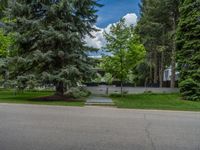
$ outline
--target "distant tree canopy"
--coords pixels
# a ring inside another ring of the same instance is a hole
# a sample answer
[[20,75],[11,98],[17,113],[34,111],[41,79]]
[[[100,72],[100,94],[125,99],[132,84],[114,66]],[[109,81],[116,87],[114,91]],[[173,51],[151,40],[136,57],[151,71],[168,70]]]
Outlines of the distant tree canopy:
[[178,54],[177,56],[180,73],[180,89],[182,94],[185,99],[192,100],[200,100],[200,1],[198,0],[185,0],[181,3],[180,12],[180,20],[178,26],[177,36]]
[[199,26],[200,22],[200,1],[198,0],[142,0],[140,5],[141,11],[141,17],[137,25],[136,30],[140,36],[145,47],[147,51],[147,55],[146,59],[149,64],[149,75],[150,83],[159,84],[162,88],[163,78],[163,72],[165,68],[171,66],[171,88],[175,87],[176,70],[180,71],[179,87],[184,99],[195,100],[200,100],[200,73],[199,69],[200,55],[200,30]]
[[85,78],[89,77],[91,69],[87,52],[91,48],[85,47],[84,37],[94,30],[93,26],[97,18],[96,12],[97,12],[96,8],[101,5],[97,4],[96,0],[63,0],[55,1],[47,0],[31,1],[17,0],[14,5],[10,6],[6,13],[10,18],[16,20],[11,23],[6,23],[7,29],[10,32],[15,32],[15,43],[13,44],[15,48],[11,52],[11,57],[9,61],[10,79],[13,79],[22,84],[23,89],[30,80],[45,84],[46,83],[55,85],[56,89],[56,94],[63,95],[64,93],[69,87],[76,86],[78,82]]

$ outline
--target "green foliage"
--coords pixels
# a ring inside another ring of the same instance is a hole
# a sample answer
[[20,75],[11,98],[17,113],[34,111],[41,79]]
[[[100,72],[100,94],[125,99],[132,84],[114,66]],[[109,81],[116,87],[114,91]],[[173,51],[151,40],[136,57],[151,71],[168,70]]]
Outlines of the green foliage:
[[[101,5],[98,5],[95,0],[86,0],[82,1],[74,0],[60,0],[56,2],[48,1],[25,1],[19,0],[5,12],[10,16],[10,19],[15,21],[6,23],[8,32],[15,32],[15,43],[12,45],[16,48],[11,51],[11,56],[9,59],[9,63],[10,79],[15,80],[19,78],[29,79],[28,76],[33,75],[38,82],[43,83],[53,84],[56,88],[57,93],[62,95],[67,87],[72,87],[77,86],[77,82],[79,82],[90,77],[91,69],[90,59],[88,57],[87,53],[89,48],[85,45],[84,39],[86,35],[95,30],[93,26],[97,19],[96,8]],[[25,88],[25,85],[21,86]]]
[[72,98],[81,98],[86,97],[90,95],[90,92],[84,88],[78,87],[73,87],[69,89],[65,94],[65,96]]
[[1,0],[0,3],[0,20],[3,16],[3,12],[5,9],[6,7],[7,9],[9,0]]
[[108,73],[106,73],[103,78],[104,81],[109,84],[112,84],[113,80],[113,78],[112,74]]
[[149,71],[151,66],[150,65],[146,60],[142,60],[144,61],[139,62],[133,70],[133,75],[134,73],[135,79],[134,77],[135,82],[141,84],[139,83],[144,83],[144,86],[146,86],[146,84],[150,82],[150,73]]
[[38,84],[37,80],[36,80],[34,75],[29,75],[27,76],[18,76],[15,84],[16,90],[22,91],[26,89],[26,88],[30,90],[30,89],[32,90],[36,88]]
[[10,35],[5,35],[5,34],[2,28],[0,28],[0,58],[5,57],[9,54],[9,49],[12,42],[12,36]]
[[96,73],[92,81],[93,82],[99,83],[102,82],[102,78],[101,74],[97,73]]
[[117,24],[112,26],[109,34],[105,32],[105,35],[107,42],[106,48],[109,53],[110,51],[111,55],[109,56],[105,56],[103,59],[102,67],[116,79],[123,81],[127,79],[128,75],[131,70],[139,61],[143,59],[145,55],[145,51],[144,47],[140,42],[140,40],[138,36],[134,33],[133,28],[134,27],[127,27],[124,22],[124,20],[122,20]]
[[200,40],[199,42],[200,36],[200,18],[199,20],[200,12],[199,10],[200,6],[200,1],[198,0],[186,0],[182,2],[180,9],[180,21],[178,25],[177,40],[178,49],[178,53],[177,55],[180,73],[180,79],[181,83],[180,84],[181,92],[184,98],[190,100],[199,100],[200,98],[200,91],[199,93],[200,87]]
[[195,100],[193,101],[197,100],[200,101],[200,83],[195,82],[192,78],[188,78],[188,79],[182,81],[179,86],[180,87],[180,91],[184,99],[191,100]]
[[[150,64],[149,75],[149,83],[157,83],[162,81],[162,75],[163,71],[166,67],[171,65],[174,70],[175,58],[174,60],[175,56],[176,47],[174,43],[175,42],[175,38],[176,26],[178,19],[178,14],[179,14],[178,10],[179,0],[142,0],[140,5],[141,11],[141,17],[137,24],[136,29],[137,32],[140,36],[147,52],[146,59],[149,64]],[[174,72],[173,75],[174,77]]]
[[7,78],[8,74],[7,68],[8,70],[7,61],[8,63],[7,59],[8,55],[9,57],[10,48],[11,50],[11,45],[13,42],[13,38],[12,34],[5,34],[4,29],[0,27],[0,85],[4,85],[2,86],[7,87],[8,85],[8,80],[7,82],[8,76]]

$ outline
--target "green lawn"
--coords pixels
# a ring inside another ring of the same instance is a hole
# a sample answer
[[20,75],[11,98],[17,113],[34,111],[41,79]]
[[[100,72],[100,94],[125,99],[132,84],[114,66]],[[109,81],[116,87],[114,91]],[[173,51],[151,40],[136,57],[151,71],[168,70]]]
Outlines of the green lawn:
[[111,97],[115,103],[118,108],[125,108],[144,109],[149,109],[168,110],[177,110],[196,111],[200,111],[200,102],[186,101],[181,99],[180,95],[178,94],[137,94],[133,95],[127,95],[123,97],[118,96],[120,95],[115,95],[111,96]]
[[0,90],[0,103],[9,103],[26,104],[31,104],[46,105],[50,105],[67,106],[84,106],[84,101],[82,102],[74,102],[58,101],[42,101],[32,100],[32,98],[40,97],[44,96],[48,96],[53,94],[53,92],[29,92],[19,93],[15,95],[13,91],[4,91]]

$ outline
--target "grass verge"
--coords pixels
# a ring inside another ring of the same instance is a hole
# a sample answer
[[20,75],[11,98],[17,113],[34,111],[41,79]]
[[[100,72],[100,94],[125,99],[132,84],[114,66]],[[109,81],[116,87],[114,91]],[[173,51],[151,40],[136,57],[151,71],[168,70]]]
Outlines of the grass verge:
[[123,97],[118,96],[120,95],[111,95],[111,97],[118,108],[141,109],[148,109],[167,110],[172,110],[191,111],[200,111],[200,102],[188,101],[182,100],[179,94],[136,94],[134,95],[126,95]]
[[75,102],[59,101],[42,101],[32,100],[35,98],[39,97],[48,96],[53,94],[53,92],[49,91],[41,92],[35,91],[37,92],[27,92],[15,94],[14,91],[10,90],[8,91],[4,91],[0,90],[0,103],[8,103],[25,104],[32,104],[45,105],[49,105],[66,106],[84,106],[84,101],[79,102]]

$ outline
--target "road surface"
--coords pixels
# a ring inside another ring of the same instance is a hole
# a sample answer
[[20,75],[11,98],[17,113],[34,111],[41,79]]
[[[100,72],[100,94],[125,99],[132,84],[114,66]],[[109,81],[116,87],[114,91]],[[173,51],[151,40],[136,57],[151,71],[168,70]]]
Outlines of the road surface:
[[194,112],[157,111],[145,110],[130,110],[92,106],[82,107],[67,107],[27,105],[7,104],[0,104],[0,150],[200,150],[200,113]]

